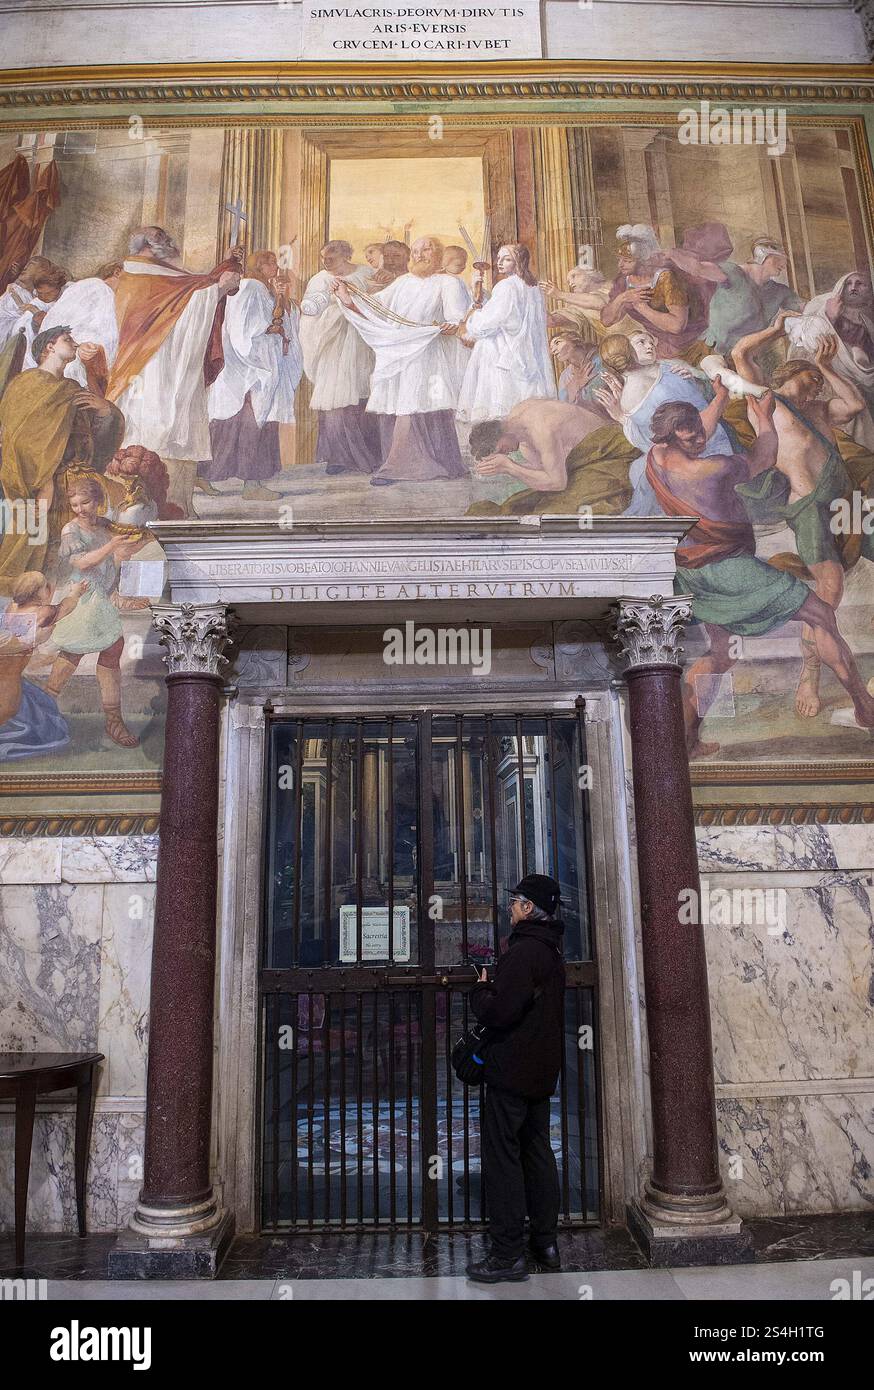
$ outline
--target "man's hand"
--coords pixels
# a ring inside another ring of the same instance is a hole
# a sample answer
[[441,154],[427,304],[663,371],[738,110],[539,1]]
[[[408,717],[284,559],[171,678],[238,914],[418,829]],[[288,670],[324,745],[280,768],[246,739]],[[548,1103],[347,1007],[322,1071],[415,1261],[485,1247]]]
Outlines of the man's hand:
[[94,360],[101,350],[99,345],[91,342],[85,342],[78,345],[77,355],[83,363]]
[[838,340],[836,335],[824,335],[820,340],[817,346],[814,359],[817,365],[821,367],[828,367],[832,362],[838,350],[839,345]]
[[449,336],[455,335],[459,325],[457,324],[443,322],[440,328],[440,335]]
[[228,258],[237,261],[241,268],[242,267],[245,254],[245,247],[240,243],[229,249]]
[[559,293],[558,289],[553,282],[546,280],[540,280],[538,283],[538,287],[545,295],[555,295]]
[[505,454],[496,453],[484,457],[474,463],[474,471],[477,476],[491,476],[496,474],[513,473],[513,461]]
[[784,308],[779,310],[772,323],[771,327],[785,335],[786,331],[786,320],[791,317],[796,318],[799,316],[797,311],[789,311]]
[[730,393],[722,380],[721,376],[717,375],[712,379],[712,384],[714,391],[714,401],[723,409],[727,403],[730,397]]
[[478,976],[477,984],[488,983],[488,973],[486,968],[483,968]]
[[773,392],[768,390],[760,398],[753,395],[747,396],[748,411],[752,412],[758,425],[764,428],[770,428],[776,405],[776,401]]
[[77,393],[74,399],[74,404],[79,408],[91,408],[100,416],[108,416],[111,412],[111,403],[103,397],[91,391],[84,390]]
[[351,310],[355,307],[352,294],[347,284],[342,280],[338,278],[331,281],[330,288],[342,304]]

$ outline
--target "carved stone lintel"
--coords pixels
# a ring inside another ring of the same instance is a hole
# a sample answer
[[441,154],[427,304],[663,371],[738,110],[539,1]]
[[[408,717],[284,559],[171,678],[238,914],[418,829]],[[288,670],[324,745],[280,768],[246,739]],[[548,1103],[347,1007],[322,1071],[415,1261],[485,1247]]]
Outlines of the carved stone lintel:
[[223,654],[224,650],[232,641],[233,615],[225,604],[180,604],[156,603],[151,605],[154,625],[158,632],[160,642],[168,648],[163,659],[171,675],[199,673],[221,677],[228,660]]
[[864,36],[870,55],[874,59],[874,0],[853,0],[853,9],[861,16]]
[[692,619],[692,602],[684,597],[654,595],[649,600],[631,599],[619,599],[613,611],[615,640],[622,649],[626,671],[633,668],[665,664],[680,666],[683,649],[680,642],[685,627]]

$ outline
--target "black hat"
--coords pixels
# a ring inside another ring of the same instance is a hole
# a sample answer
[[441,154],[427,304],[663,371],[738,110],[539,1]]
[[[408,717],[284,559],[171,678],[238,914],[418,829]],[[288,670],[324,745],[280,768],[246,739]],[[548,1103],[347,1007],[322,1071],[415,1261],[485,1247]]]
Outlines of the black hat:
[[549,876],[535,873],[524,876],[512,891],[532,902],[537,907],[551,916],[556,912],[560,899],[560,886],[556,880]]

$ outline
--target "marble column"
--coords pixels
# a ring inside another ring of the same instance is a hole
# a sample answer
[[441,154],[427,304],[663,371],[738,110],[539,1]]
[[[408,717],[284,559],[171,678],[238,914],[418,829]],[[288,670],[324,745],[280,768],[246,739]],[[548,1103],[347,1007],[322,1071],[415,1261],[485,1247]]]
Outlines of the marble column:
[[745,1258],[748,1243],[726,1199],[719,1171],[707,971],[702,922],[687,923],[690,889],[700,903],[700,886],[681,692],[681,637],[692,607],[685,598],[656,596],[650,600],[619,600],[615,621],[616,638],[624,652],[631,746],[652,1116],[652,1165],[641,1199],[631,1204],[628,1219],[656,1265],[734,1261]]
[[154,623],[166,651],[168,692],[151,980],[145,1145],[142,1190],[128,1231],[111,1254],[110,1272],[113,1277],[193,1277],[214,1275],[231,1233],[231,1223],[211,1186],[210,1167],[216,935],[219,730],[225,648],[229,642],[229,614],[223,604],[153,604]]

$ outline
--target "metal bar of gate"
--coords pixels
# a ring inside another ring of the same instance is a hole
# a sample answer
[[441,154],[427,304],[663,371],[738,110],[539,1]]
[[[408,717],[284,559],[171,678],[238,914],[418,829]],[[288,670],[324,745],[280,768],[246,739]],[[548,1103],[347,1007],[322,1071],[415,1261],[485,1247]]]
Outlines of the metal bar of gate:
[[[420,1165],[422,1188],[422,1224],[426,1231],[436,1231],[439,1218],[439,1192],[436,1181],[429,1176],[431,1159],[438,1154],[436,1066],[436,1011],[435,984],[421,984],[419,1004],[421,1022],[419,1115]],[[435,950],[433,918],[429,915],[434,893],[433,846],[433,761],[432,718],[429,710],[419,717],[419,775],[420,789],[419,840],[420,850],[419,963],[423,973],[434,977]]]
[[299,718],[297,722],[294,785],[294,837],[292,959],[293,966],[298,966],[300,962],[301,854],[302,807],[303,720]]
[[496,772],[494,752],[494,733],[491,713],[485,716],[485,734],[487,774],[489,827],[493,944],[493,951],[496,961],[499,950],[499,917],[497,871],[497,829],[495,809],[495,786]]
[[333,798],[333,746],[334,724],[333,718],[328,718],[327,723],[325,774],[326,779],[325,791],[322,842],[321,848],[323,869],[323,880],[322,931],[323,935],[322,952],[324,966],[331,964],[332,948],[333,894],[333,825],[332,820]]
[[466,963],[468,955],[468,908],[465,816],[464,805],[463,736],[463,717],[459,714],[455,717],[454,760],[454,778],[455,786],[459,896],[462,936],[462,958]]
[[526,876],[528,871],[527,829],[526,820],[525,794],[524,757],[522,722],[520,716],[516,714],[515,721],[515,731],[518,777],[518,809],[521,844],[521,859],[522,877]]

